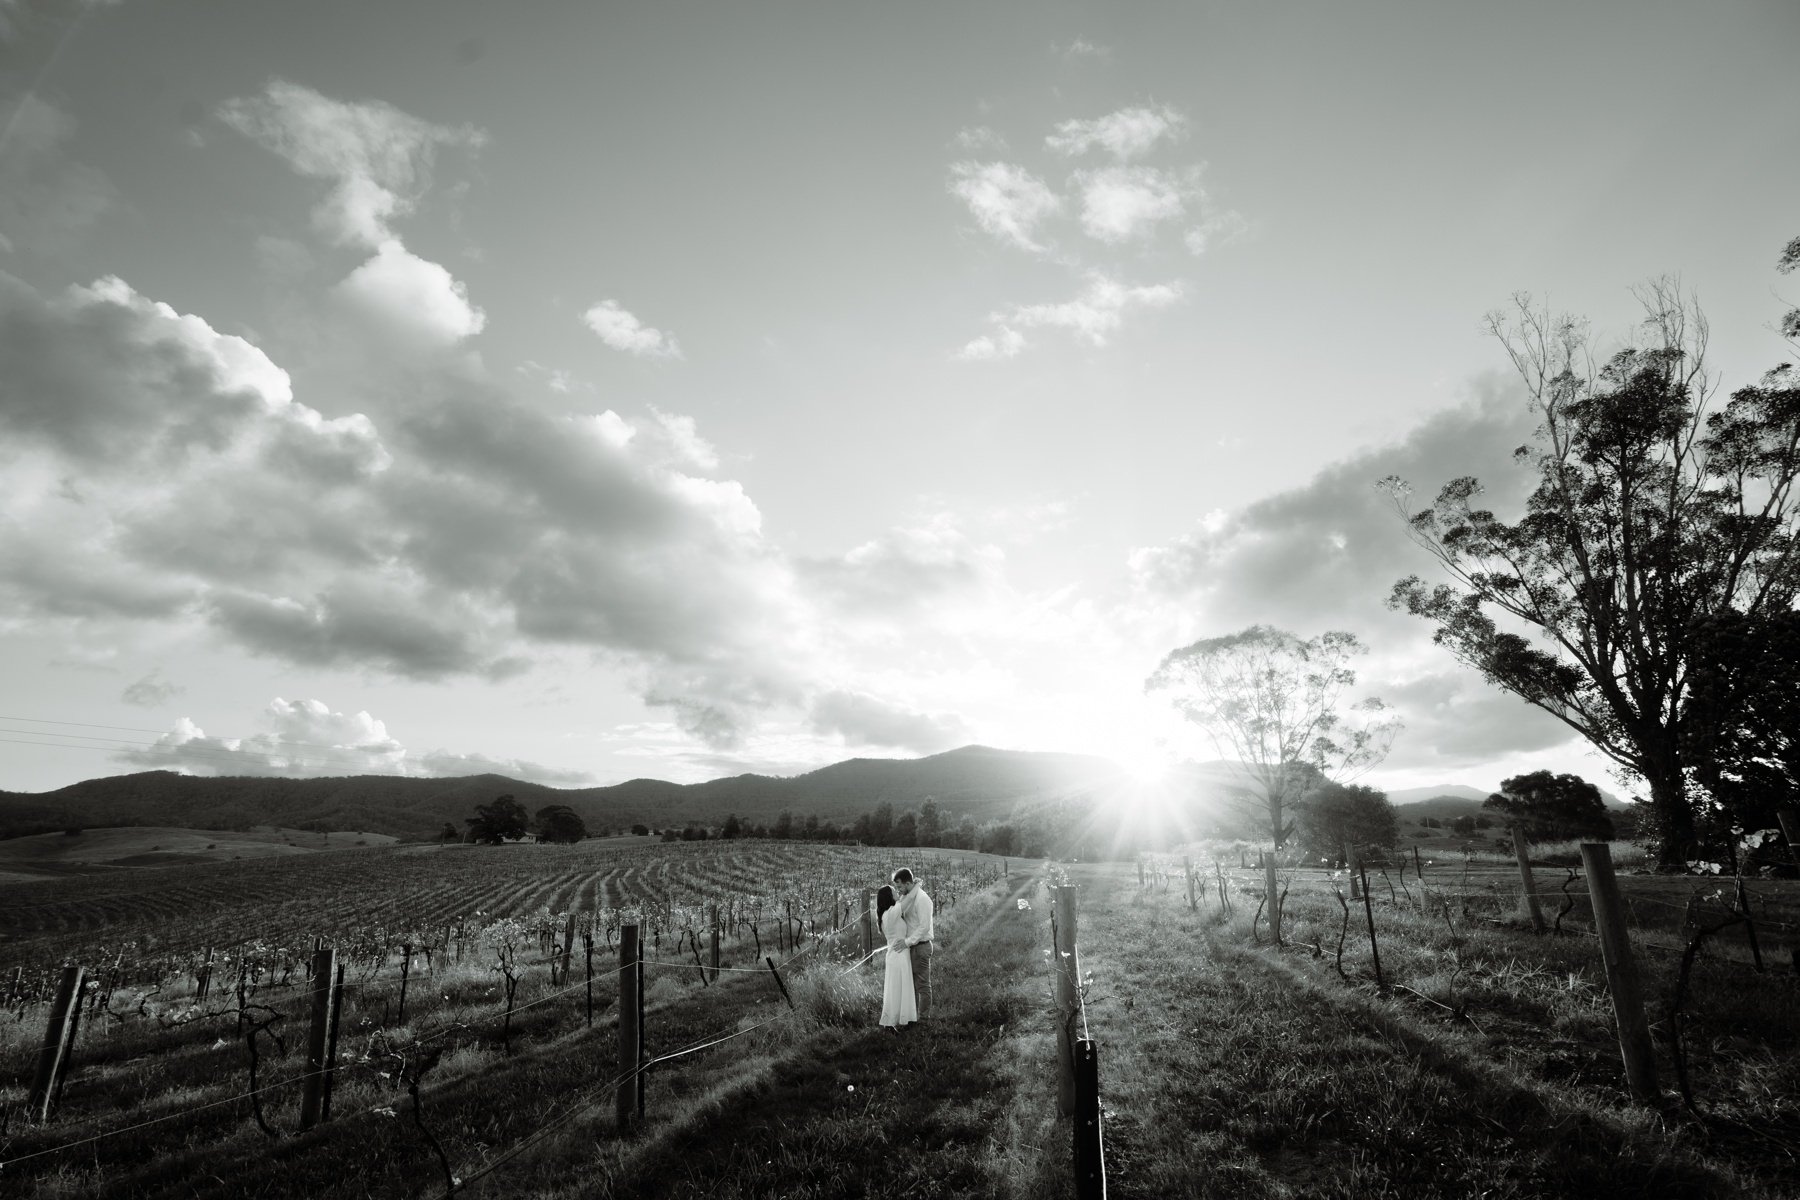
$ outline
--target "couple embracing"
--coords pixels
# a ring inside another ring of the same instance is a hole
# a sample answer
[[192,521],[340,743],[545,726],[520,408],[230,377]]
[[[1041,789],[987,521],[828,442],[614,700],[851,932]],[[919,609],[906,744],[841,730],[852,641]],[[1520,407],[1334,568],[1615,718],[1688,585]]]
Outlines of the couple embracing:
[[933,902],[907,868],[901,868],[893,873],[891,886],[882,886],[876,895],[876,914],[887,949],[883,1004],[879,1025],[894,1029],[928,1017],[931,1005],[930,967],[933,932]]

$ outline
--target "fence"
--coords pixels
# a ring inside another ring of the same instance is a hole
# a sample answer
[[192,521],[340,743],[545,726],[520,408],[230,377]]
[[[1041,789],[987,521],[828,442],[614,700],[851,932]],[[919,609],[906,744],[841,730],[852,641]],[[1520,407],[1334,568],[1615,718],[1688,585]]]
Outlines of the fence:
[[[1522,836],[1514,836],[1515,870],[1475,871],[1465,857],[1461,871],[1425,860],[1418,850],[1395,857],[1352,853],[1347,869],[1311,868],[1264,853],[1255,868],[1214,862],[1210,878],[1195,868],[1191,857],[1139,861],[1140,888],[1184,888],[1189,909],[1196,911],[1215,883],[1218,918],[1234,913],[1234,896],[1257,898],[1249,933],[1276,943],[1304,945],[1317,956],[1332,955],[1337,973],[1349,982],[1343,955],[1353,923],[1367,932],[1370,970],[1378,990],[1405,992],[1466,1017],[1464,1005],[1446,1005],[1384,975],[1377,909],[1441,917],[1454,935],[1456,920],[1522,928],[1553,938],[1591,938],[1598,944],[1612,1020],[1628,1090],[1641,1103],[1658,1103],[1661,1095],[1640,962],[1648,954],[1676,966],[1666,1019],[1661,1026],[1683,1104],[1698,1112],[1689,1077],[1689,1053],[1684,1041],[1693,969],[1703,950],[1713,950],[1729,968],[1800,973],[1800,888],[1738,877],[1633,877],[1625,887],[1615,873],[1608,843],[1581,844],[1581,867],[1563,867],[1564,878],[1545,887],[1543,866],[1532,862]],[[1337,902],[1336,946],[1329,946],[1329,928],[1311,942],[1283,933],[1283,911],[1295,886]]]
[[1104,1141],[1099,1082],[1098,1047],[1088,1026],[1085,999],[1085,980],[1081,973],[1077,934],[1079,888],[1066,884],[1049,888],[1052,900],[1052,956],[1057,1018],[1058,1116],[1071,1119],[1073,1170],[1077,1200],[1103,1200],[1106,1194]]
[[[337,1050],[344,997],[375,986],[377,970],[346,982],[343,958],[333,946],[317,945],[307,971],[309,984],[296,1012],[279,1013],[280,1004],[259,993],[247,960],[239,958],[235,1004],[200,1012],[187,1023],[229,1020],[249,1051],[249,1087],[237,1094],[82,1137],[8,1152],[8,1120],[0,1123],[0,1171],[17,1178],[21,1166],[226,1105],[247,1104],[256,1123],[272,1137],[263,1104],[276,1093],[301,1089],[298,1126],[302,1131],[329,1125],[334,1079],[344,1069],[366,1067],[407,1086],[414,1123],[431,1144],[443,1169],[446,1194],[493,1170],[612,1095],[621,1124],[644,1115],[646,1078],[656,1067],[750,1034],[795,1012],[782,974],[802,956],[836,953],[854,968],[871,957],[869,912],[851,902],[832,903],[830,923],[810,919],[792,938],[770,936],[793,951],[778,963],[759,938],[739,940],[739,961],[754,939],[759,960],[753,966],[727,963],[721,936],[726,905],[711,906],[707,956],[702,959],[699,936],[675,940],[675,952],[690,948],[693,962],[655,956],[639,922],[618,925],[617,997],[613,1002],[619,1038],[617,1075],[582,1092],[577,1101],[530,1136],[459,1177],[421,1115],[420,1080],[458,1034],[473,1034],[471,1023],[459,1021],[409,1040],[391,1040],[379,1029],[362,1058],[346,1063]],[[721,975],[765,977],[785,1005],[782,1013],[746,1027],[719,1031],[655,1056],[648,1055],[645,979],[653,971],[689,977],[707,989],[720,982]],[[539,959],[515,958],[512,947],[487,946],[499,959],[492,968],[504,977],[503,1011],[490,1013],[502,1045],[509,1044],[515,1018],[532,1008],[577,997],[588,1028],[595,1022],[595,921],[587,920],[581,960],[574,959],[573,944],[584,923],[569,913],[554,938],[539,942]],[[106,974],[70,964],[46,1013],[45,1035],[26,1109],[27,1119],[50,1133],[84,1011],[112,1012],[101,1002]],[[303,1014],[307,1018],[306,1070],[268,1084],[258,1078],[258,1041],[276,1019]],[[939,905],[952,910],[958,898],[1003,878],[1006,864],[970,875],[940,896]],[[517,980],[531,967],[548,967],[552,990],[522,1003],[517,1001]],[[398,1017],[403,1025],[415,948],[404,946],[395,981],[399,989]],[[209,994],[214,970],[231,960],[208,954],[194,980],[195,999]]]

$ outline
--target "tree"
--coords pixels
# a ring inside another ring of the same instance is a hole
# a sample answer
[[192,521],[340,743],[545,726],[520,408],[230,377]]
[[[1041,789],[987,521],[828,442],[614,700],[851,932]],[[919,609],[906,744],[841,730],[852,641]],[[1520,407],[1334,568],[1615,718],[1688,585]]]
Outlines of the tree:
[[940,846],[944,844],[940,813],[935,799],[928,795],[923,801],[920,810],[917,829],[919,844],[923,846]]
[[477,805],[475,816],[465,820],[475,841],[486,844],[499,844],[504,840],[520,840],[527,832],[529,817],[527,810],[510,794],[504,794],[490,804]]
[[555,804],[540,808],[535,817],[535,827],[540,842],[574,844],[586,838],[587,832],[584,822],[572,809],[565,805]]
[[1310,854],[1347,862],[1358,848],[1391,848],[1399,842],[1399,828],[1397,815],[1385,792],[1369,786],[1337,783],[1326,781],[1306,793],[1299,804],[1298,839],[1302,848]]
[[888,844],[896,846],[914,846],[919,844],[918,835],[918,814],[909,809],[896,821],[890,835]]
[[1515,312],[1490,315],[1488,325],[1525,381],[1539,430],[1514,458],[1536,476],[1523,516],[1508,523],[1477,504],[1482,485],[1470,476],[1447,483],[1428,510],[1410,512],[1408,486],[1394,476],[1382,481],[1415,539],[1456,583],[1429,587],[1415,575],[1396,583],[1388,604],[1436,623],[1435,641],[1486,679],[1551,714],[1647,785],[1659,859],[1666,868],[1680,865],[1696,845],[1695,813],[1684,772],[1693,673],[1704,664],[1704,629],[1710,620],[1731,613],[1754,622],[1791,610],[1800,587],[1800,545],[1794,484],[1800,475],[1800,380],[1786,363],[1734,394],[1722,410],[1707,411],[1715,380],[1704,363],[1709,330],[1698,305],[1666,279],[1635,290],[1646,313],[1644,345],[1621,349],[1596,370],[1586,324],[1515,297]]
[[787,839],[793,837],[793,816],[791,811],[783,809],[771,829],[771,836],[777,839]]
[[742,824],[735,813],[729,813],[726,818],[721,829],[721,839],[735,839],[741,836],[742,830]]
[[634,823],[630,829],[631,834],[637,836],[648,836],[651,832],[647,824],[641,823]]
[[1483,801],[1483,808],[1498,813],[1510,827],[1522,828],[1527,839],[1540,842],[1571,839],[1611,840],[1616,833],[1598,787],[1572,774],[1555,774],[1545,769],[1503,780],[1500,791]]
[[1321,777],[1345,780],[1365,771],[1383,758],[1401,726],[1374,697],[1350,707],[1361,719],[1353,728],[1338,714],[1345,690],[1356,681],[1347,661],[1365,649],[1353,634],[1334,630],[1307,641],[1264,624],[1229,635],[1202,640],[1169,653],[1145,683],[1146,692],[1163,694],[1182,715],[1206,732],[1220,756],[1244,765],[1261,794],[1258,803],[1277,851],[1294,831],[1287,805]]
[[439,840],[443,842],[460,841],[462,837],[455,824],[447,821],[440,833]]
[[1697,840],[1725,862],[1734,854],[1735,830],[1749,832],[1775,827],[1781,807],[1800,803],[1800,614],[1789,610],[1753,620],[1735,612],[1716,615],[1699,629],[1700,661],[1690,677],[1690,719],[1683,727],[1683,754],[1700,789]]

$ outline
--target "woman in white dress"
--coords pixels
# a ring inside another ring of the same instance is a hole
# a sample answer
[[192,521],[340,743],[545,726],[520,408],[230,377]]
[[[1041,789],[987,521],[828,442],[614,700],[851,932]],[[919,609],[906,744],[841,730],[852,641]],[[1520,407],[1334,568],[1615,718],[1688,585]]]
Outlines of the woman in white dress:
[[876,904],[877,918],[887,946],[883,1002],[879,1025],[897,1030],[899,1026],[916,1022],[918,1017],[910,951],[906,942],[908,930],[892,887],[885,885],[877,891]]

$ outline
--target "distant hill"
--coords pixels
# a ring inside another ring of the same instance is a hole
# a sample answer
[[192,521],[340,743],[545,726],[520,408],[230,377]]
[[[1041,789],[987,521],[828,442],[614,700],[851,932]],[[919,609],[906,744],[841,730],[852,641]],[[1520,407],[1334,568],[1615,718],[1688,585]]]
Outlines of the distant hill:
[[[853,759],[790,778],[749,774],[686,785],[645,778],[596,788],[558,789],[493,774],[431,779],[371,775],[315,778],[206,777],[154,771],[89,780],[45,793],[0,793],[0,837],[65,829],[147,825],[243,830],[259,824],[308,829],[360,830],[406,838],[435,838],[447,822],[461,829],[476,805],[510,793],[531,812],[549,804],[568,804],[592,830],[617,829],[641,822],[658,828],[689,823],[720,823],[728,813],[765,824],[785,810],[846,824],[885,801],[900,813],[933,796],[947,819],[989,820],[1004,817],[1019,803],[1089,800],[1128,783],[1122,768],[1108,760],[1082,755],[1015,751],[971,746],[919,759]],[[1204,767],[1188,768],[1186,784],[1205,787],[1217,774]]]
[[1472,800],[1477,806],[1492,792],[1470,786],[1458,784],[1445,784],[1431,786],[1392,790],[1387,793],[1390,802],[1398,808],[1433,802],[1443,799]]

